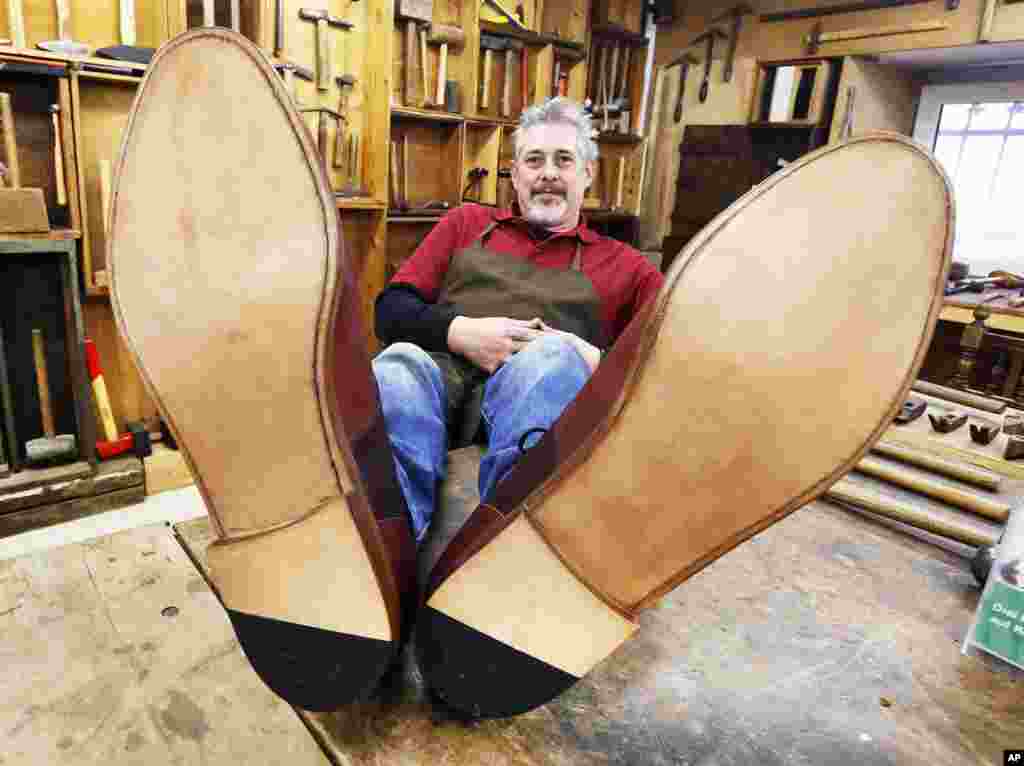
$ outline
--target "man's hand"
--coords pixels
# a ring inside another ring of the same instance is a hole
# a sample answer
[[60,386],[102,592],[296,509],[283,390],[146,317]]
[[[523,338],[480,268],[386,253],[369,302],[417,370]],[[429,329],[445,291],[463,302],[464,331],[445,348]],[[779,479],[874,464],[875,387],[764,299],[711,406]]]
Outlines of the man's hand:
[[562,336],[566,340],[572,342],[590,369],[591,373],[596,369],[600,361],[601,353],[599,349],[573,333],[556,329],[549,326],[541,320],[535,320],[540,322],[540,326],[543,332],[547,334],[556,334]]
[[458,316],[450,323],[447,340],[449,349],[453,352],[460,354],[488,373],[492,373],[511,356],[523,348],[531,341],[541,336],[543,323],[540,319],[525,321],[505,317],[475,318]]

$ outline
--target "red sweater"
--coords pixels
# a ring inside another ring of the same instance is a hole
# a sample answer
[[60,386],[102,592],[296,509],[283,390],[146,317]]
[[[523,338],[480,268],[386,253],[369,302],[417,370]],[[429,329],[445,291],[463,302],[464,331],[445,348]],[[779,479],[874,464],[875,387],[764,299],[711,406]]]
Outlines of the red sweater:
[[566,269],[571,265],[577,241],[582,240],[581,271],[592,283],[601,303],[605,337],[615,340],[642,305],[657,293],[663,281],[663,276],[648,259],[630,246],[590,230],[583,220],[575,230],[555,234],[543,239],[535,239],[528,224],[510,210],[501,210],[468,203],[445,215],[394,275],[389,286],[411,286],[428,302],[437,301],[452,254],[471,245],[494,219],[501,222],[485,242],[488,249],[514,257],[526,258],[539,267]]

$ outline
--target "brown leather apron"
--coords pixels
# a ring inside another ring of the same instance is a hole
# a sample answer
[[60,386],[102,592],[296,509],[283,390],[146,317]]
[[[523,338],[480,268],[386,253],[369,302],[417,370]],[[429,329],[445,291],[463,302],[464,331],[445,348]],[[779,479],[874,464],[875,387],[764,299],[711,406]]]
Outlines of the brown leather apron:
[[[542,268],[525,259],[495,252],[485,247],[486,239],[499,223],[493,221],[475,242],[452,256],[438,300],[438,304],[449,304],[461,315],[473,318],[501,317],[528,320],[538,317],[554,328],[570,332],[599,347],[603,347],[606,341],[601,320],[600,299],[590,280],[581,271],[582,242],[577,240],[573,261],[568,269]],[[431,357],[439,364],[446,383],[449,431],[452,448],[468,445],[479,435],[483,394],[488,374],[461,355],[431,351]]]

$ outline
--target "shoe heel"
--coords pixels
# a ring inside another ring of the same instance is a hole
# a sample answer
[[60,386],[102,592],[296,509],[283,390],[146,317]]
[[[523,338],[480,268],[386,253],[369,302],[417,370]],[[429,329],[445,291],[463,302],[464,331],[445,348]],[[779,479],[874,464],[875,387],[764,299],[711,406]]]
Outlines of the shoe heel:
[[311,711],[331,710],[362,697],[374,687],[396,654],[399,643],[370,561],[344,498],[335,498],[302,520],[279,529],[249,537],[214,542],[207,551],[212,578],[249,662],[268,686],[291,703]]
[[616,612],[590,592],[560,561],[525,516],[521,516],[449,578],[430,598],[417,621],[419,663],[432,689],[453,707],[478,717],[505,717],[525,712],[558,696],[631,636],[639,626]]

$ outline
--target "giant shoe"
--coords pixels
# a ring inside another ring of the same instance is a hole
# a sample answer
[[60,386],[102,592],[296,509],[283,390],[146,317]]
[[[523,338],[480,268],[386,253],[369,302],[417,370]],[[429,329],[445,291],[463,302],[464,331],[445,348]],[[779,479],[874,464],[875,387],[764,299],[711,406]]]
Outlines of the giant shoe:
[[360,317],[360,302],[341,237],[336,203],[307,130],[265,55],[242,37],[224,30],[204,29],[178,36],[157,52],[140,87],[123,142],[112,206],[109,262],[117,322],[150,391],[188,460],[218,536],[207,552],[212,578],[250,664],[276,693],[301,708],[326,711],[363,696],[374,687],[395,656],[408,621],[401,602],[413,589],[415,549],[404,501],[397,484]]
[[754,188],[709,224],[676,258],[660,293],[628,327],[570,407],[473,513],[434,567],[416,630],[417,652],[426,681],[449,705],[473,716],[493,717],[519,714],[552,699],[600,663],[637,630],[636,615],[721,555],[821,494],[856,463],[898,412],[928,348],[943,296],[953,233],[953,208],[949,182],[930,154],[902,136],[875,134],[818,150]]

